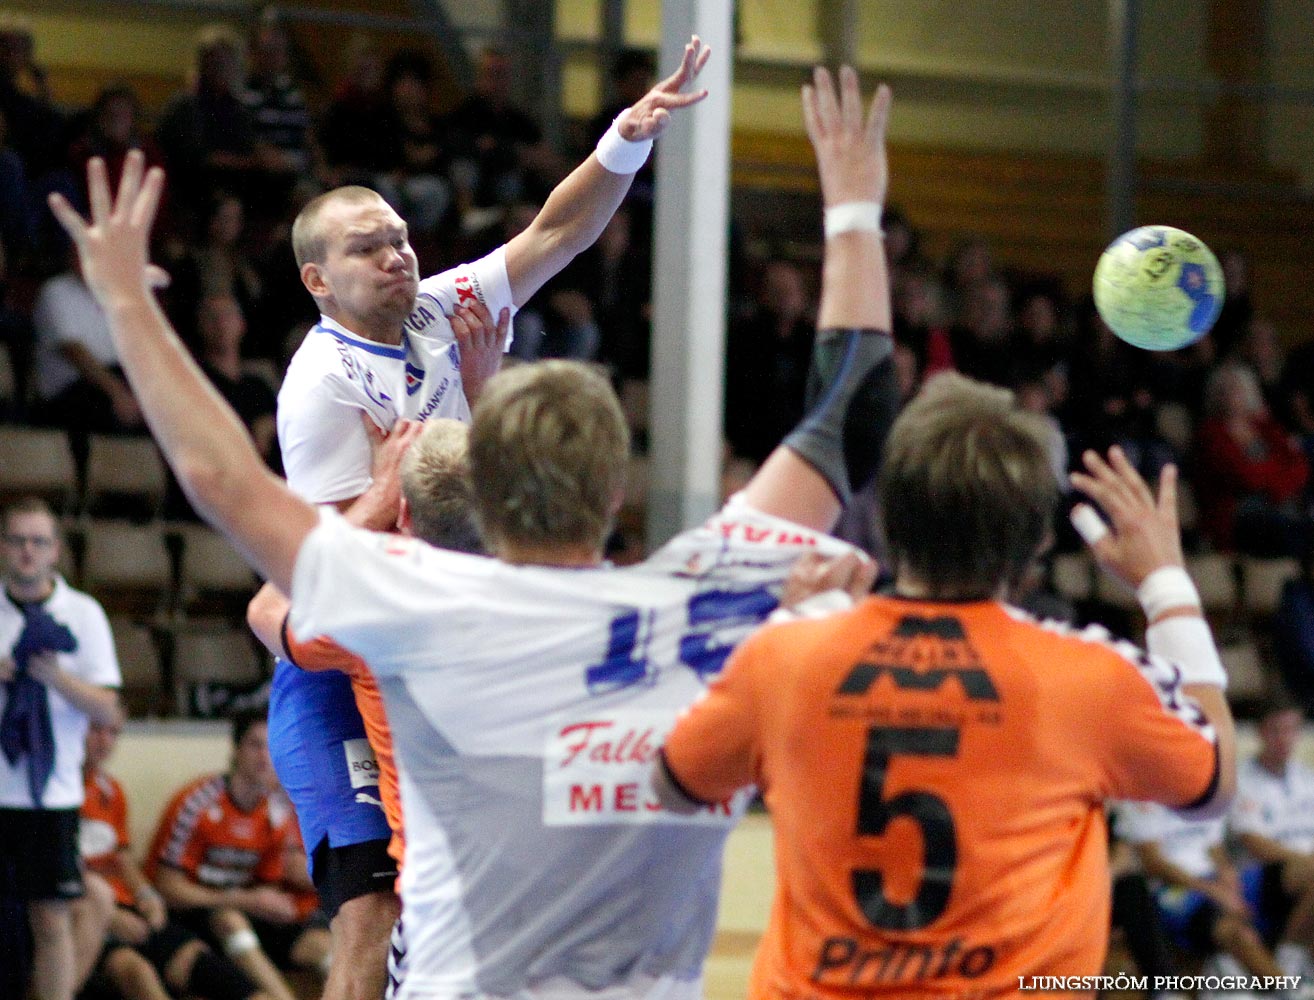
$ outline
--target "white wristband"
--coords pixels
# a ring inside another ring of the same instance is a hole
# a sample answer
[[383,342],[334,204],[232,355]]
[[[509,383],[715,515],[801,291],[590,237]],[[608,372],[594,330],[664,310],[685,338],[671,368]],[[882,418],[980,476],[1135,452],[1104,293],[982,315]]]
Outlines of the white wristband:
[[1165,566],[1154,571],[1145,578],[1137,589],[1137,598],[1149,622],[1153,622],[1163,612],[1174,607],[1202,607],[1198,591],[1185,569],[1177,566]]
[[1174,616],[1151,625],[1146,634],[1146,644],[1150,652],[1169,660],[1180,670],[1182,684],[1210,684],[1226,691],[1228,679],[1208,625],[1203,618],[1194,616]]
[[881,228],[882,205],[878,202],[872,201],[855,201],[841,203],[825,209],[824,214],[824,234],[826,239],[851,231],[866,231],[883,235]]
[[623,175],[636,173],[646,162],[653,146],[651,138],[633,143],[621,137],[617,124],[622,116],[628,112],[627,108],[618,116],[597,143],[595,153],[602,166],[610,172]]

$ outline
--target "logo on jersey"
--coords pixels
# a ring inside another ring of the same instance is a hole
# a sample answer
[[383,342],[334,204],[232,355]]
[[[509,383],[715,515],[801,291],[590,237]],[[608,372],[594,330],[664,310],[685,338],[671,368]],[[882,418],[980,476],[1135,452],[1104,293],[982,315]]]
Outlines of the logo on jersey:
[[551,727],[544,755],[543,823],[547,826],[674,824],[729,827],[747,805],[748,793],[739,795],[732,803],[713,806],[686,817],[665,811],[658,802],[650,780],[650,770],[658,749],[675,722],[675,710],[618,710],[565,721]]
[[959,620],[951,616],[930,618],[908,614],[902,618],[892,633],[874,643],[860,661],[854,665],[835,691],[837,696],[865,696],[882,677],[889,677],[897,690],[905,692],[922,691],[937,692],[953,678],[971,702],[999,702],[999,694],[971,644]]
[[458,275],[454,282],[459,306],[469,306],[479,301],[478,291],[471,275]]
[[367,739],[357,738],[343,741],[343,747],[352,788],[375,787],[379,784],[379,768],[376,756]]
[[409,396],[413,396],[422,386],[425,372],[413,364],[409,360],[405,364],[405,377],[406,391]]

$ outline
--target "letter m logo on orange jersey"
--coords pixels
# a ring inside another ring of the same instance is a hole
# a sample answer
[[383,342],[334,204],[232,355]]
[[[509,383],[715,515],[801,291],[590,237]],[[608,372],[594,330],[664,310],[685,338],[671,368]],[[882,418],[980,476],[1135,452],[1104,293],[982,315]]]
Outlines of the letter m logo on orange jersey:
[[855,665],[836,690],[837,695],[865,695],[883,674],[891,677],[896,687],[905,691],[937,691],[951,677],[956,677],[971,701],[999,701],[998,692],[969,643],[960,621],[950,616],[931,618],[908,615],[902,618],[892,634],[874,644],[868,655]]

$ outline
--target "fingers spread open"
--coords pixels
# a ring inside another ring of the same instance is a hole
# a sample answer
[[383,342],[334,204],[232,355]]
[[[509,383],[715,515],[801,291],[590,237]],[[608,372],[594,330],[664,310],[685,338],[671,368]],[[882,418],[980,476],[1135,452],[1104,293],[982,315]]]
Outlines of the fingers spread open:
[[857,135],[862,127],[862,110],[858,76],[851,66],[844,65],[839,70],[840,93],[840,110],[844,129],[851,134]]
[[110,217],[112,205],[104,159],[93,156],[88,162],[87,172],[89,200],[91,212],[91,221],[93,225],[103,224]]
[[817,67],[814,72],[814,85],[816,92],[818,118],[825,133],[829,133],[838,127],[840,114],[838,103],[830,73],[823,67]]
[[143,227],[148,228],[153,224],[163,191],[165,180],[164,171],[158,167],[154,167],[149,170],[132,207],[129,222],[135,227]]
[[878,144],[883,141],[886,132],[892,96],[890,88],[882,83],[877,89],[876,93],[871,103],[866,125],[867,139],[874,144]]
[[144,157],[140,150],[133,149],[127,154],[123,167],[118,192],[113,208],[113,219],[120,220],[127,218],[132,209],[141,186],[142,177],[144,170]]
[[75,244],[80,244],[85,235],[87,224],[80,215],[61,194],[51,193],[47,199],[49,207],[59,223]]

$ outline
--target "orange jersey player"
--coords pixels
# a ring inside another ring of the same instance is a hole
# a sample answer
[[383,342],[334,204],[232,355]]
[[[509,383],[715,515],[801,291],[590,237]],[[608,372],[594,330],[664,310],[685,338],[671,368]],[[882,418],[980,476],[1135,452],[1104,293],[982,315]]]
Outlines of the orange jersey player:
[[1221,690],[1225,679],[1193,586],[1180,564],[1173,474],[1167,475],[1158,501],[1116,448],[1107,462],[1090,452],[1074,481],[1110,513],[1112,533],[1090,507],[1079,517],[1103,563],[1139,589],[1150,622],[1149,654],[1094,627],[1083,631],[1034,620],[1005,602],[1009,588],[1044,545],[1058,486],[1049,467],[1043,427],[1014,407],[1011,393],[949,374],[935,379],[903,413],[891,431],[881,489],[897,591],[828,618],[770,627],[743,643],[720,678],[671,732],[653,776],[665,805],[687,809],[724,799],[747,784],[761,788],[774,823],[777,891],[748,994],[759,998],[986,997],[1015,993],[1034,976],[1094,976],[1103,965],[1111,905],[1104,801],[1122,797],[1221,812],[1235,784],[1231,722]]

